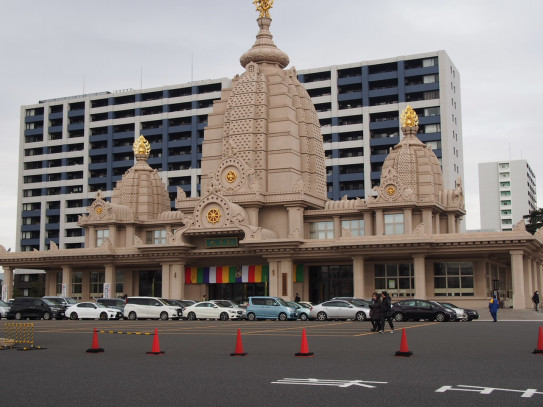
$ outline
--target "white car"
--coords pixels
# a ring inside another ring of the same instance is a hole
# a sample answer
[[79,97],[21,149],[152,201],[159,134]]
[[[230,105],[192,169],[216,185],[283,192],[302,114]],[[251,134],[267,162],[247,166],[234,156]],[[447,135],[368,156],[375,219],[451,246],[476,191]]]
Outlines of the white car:
[[230,300],[213,300],[209,301],[212,302],[220,306],[222,306],[232,308],[240,308],[242,311],[242,319],[246,319],[246,306],[245,308],[240,306],[236,301]]
[[71,306],[66,309],[65,313],[66,317],[72,320],[83,319],[98,319],[102,320],[115,319],[121,319],[123,315],[119,309],[115,308],[110,308],[98,303],[83,302]]
[[314,306],[310,309],[310,318],[319,320],[320,321],[324,321],[328,319],[349,319],[359,321],[363,321],[369,318],[369,309],[357,306],[356,305],[345,300],[330,300]]
[[206,319],[219,319],[224,321],[230,319],[242,319],[243,315],[243,309],[217,304],[211,301],[203,301],[205,302],[200,302],[183,309],[183,315],[187,320]]

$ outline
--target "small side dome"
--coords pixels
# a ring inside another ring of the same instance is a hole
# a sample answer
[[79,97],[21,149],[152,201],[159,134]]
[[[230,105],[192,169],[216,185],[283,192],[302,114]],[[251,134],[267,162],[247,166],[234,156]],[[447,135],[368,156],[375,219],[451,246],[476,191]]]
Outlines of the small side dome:
[[252,48],[243,54],[240,59],[240,63],[244,69],[250,62],[263,63],[278,64],[281,68],[285,68],[290,62],[288,55],[282,51],[274,44],[272,35],[269,29],[272,20],[269,18],[259,18],[257,21],[261,31],[258,32],[256,41]]

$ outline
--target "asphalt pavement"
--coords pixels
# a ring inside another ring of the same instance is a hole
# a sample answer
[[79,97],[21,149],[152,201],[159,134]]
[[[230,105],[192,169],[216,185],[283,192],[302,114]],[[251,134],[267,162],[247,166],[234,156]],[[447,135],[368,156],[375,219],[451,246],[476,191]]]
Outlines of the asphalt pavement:
[[[369,322],[334,321],[318,322],[236,321],[34,321],[34,344],[48,349],[21,351],[12,349],[0,351],[0,399],[3,406],[174,406],[277,406],[282,405],[313,406],[458,406],[464,404],[482,406],[543,406],[543,355],[531,354],[538,344],[538,334],[543,318],[532,319],[535,311],[526,310],[520,319],[505,309],[498,323],[483,320],[468,322],[397,322],[395,333],[371,333]],[[97,338],[104,353],[85,353],[93,345],[93,328],[98,329]],[[302,351],[302,333],[305,328],[309,357],[296,357],[294,353]],[[238,328],[241,334],[241,345],[248,356],[230,356],[236,350]],[[412,357],[395,357],[403,344],[413,353]],[[164,354],[148,355],[156,341]],[[5,325],[0,323],[0,336],[5,336]],[[142,333],[152,334],[157,327],[158,337]],[[402,328],[406,333],[402,342]]]

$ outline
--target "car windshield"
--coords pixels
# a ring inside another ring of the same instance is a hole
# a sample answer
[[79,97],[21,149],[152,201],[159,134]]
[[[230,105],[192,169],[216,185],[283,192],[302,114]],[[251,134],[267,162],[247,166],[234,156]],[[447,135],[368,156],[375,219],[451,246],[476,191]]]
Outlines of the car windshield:
[[6,307],[10,307],[8,306],[10,305],[5,302],[0,300],[0,306]]
[[72,305],[77,304],[77,302],[74,298],[66,297],[65,299],[67,303],[67,304]]
[[230,302],[226,301],[214,301],[215,304],[221,307],[224,307],[233,308],[232,304]]
[[301,305],[295,302],[287,302],[287,305],[294,308],[298,309],[301,308]]
[[178,305],[173,302],[169,300],[160,298],[162,299],[159,300],[164,304],[170,306],[176,306]]
[[99,308],[108,308],[108,307],[101,303],[97,303],[93,304],[95,305]]
[[280,298],[278,298],[276,299],[278,303],[282,306],[288,307],[286,306],[288,306],[286,302],[282,299]]
[[45,298],[42,299],[47,305],[52,306],[58,306],[59,304],[55,302]]
[[312,307],[308,304],[304,303],[296,303],[302,308],[308,308],[308,309]]
[[447,303],[440,303],[443,305],[449,308],[460,308],[454,305],[455,304]]

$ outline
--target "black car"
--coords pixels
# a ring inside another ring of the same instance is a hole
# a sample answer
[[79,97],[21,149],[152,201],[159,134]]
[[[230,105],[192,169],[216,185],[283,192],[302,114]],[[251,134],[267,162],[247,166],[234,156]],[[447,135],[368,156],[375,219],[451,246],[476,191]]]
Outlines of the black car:
[[54,302],[44,298],[30,297],[16,297],[7,315],[7,319],[14,319],[19,320],[28,318],[31,319],[41,319],[48,320],[52,318],[61,319],[65,319],[65,311],[62,306]]
[[455,320],[456,318],[456,313],[452,310],[438,304],[429,301],[416,299],[411,299],[407,300],[403,300],[393,304],[391,309],[392,317],[397,321],[419,320],[423,319],[430,320],[434,320],[439,322]]

